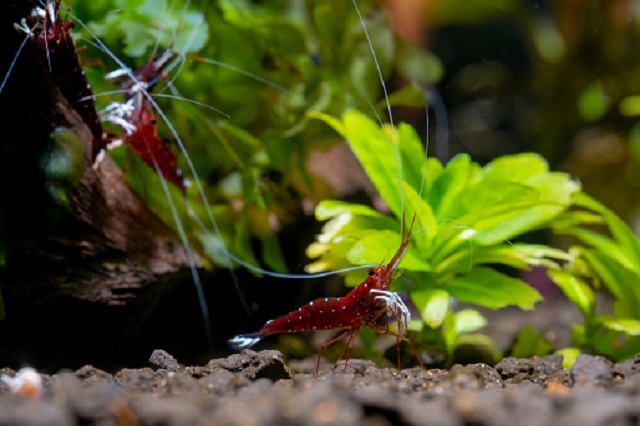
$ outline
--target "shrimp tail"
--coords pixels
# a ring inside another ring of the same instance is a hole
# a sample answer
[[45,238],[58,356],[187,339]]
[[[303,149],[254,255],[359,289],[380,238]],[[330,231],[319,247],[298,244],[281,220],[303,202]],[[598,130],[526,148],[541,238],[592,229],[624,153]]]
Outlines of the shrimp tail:
[[261,340],[263,336],[258,332],[244,335],[239,335],[233,338],[228,341],[229,345],[235,350],[240,351],[244,349],[249,348],[257,343]]

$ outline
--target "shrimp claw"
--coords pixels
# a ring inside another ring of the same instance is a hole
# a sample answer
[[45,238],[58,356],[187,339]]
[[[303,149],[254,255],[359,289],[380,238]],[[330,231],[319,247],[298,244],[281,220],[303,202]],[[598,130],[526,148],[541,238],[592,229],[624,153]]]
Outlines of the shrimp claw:
[[375,300],[383,300],[389,309],[387,313],[388,316],[392,316],[392,312],[396,312],[399,317],[400,316],[402,329],[398,331],[402,334],[408,330],[408,324],[411,320],[411,315],[409,310],[401,298],[398,293],[394,292],[376,289],[372,289],[370,293],[380,294],[375,296]]

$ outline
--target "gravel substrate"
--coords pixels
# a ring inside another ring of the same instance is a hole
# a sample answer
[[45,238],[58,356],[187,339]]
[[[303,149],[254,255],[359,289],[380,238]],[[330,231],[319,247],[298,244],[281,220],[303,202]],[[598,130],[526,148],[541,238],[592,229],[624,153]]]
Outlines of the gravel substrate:
[[505,358],[493,368],[485,364],[455,365],[449,370],[412,368],[399,372],[386,368],[380,369],[370,361],[350,360],[345,373],[342,365],[323,365],[318,379],[312,373],[314,362],[298,363],[298,371],[286,366],[279,351],[250,351],[211,361],[205,366],[183,366],[168,353],[157,349],[149,359],[153,368],[123,369],[113,375],[88,365],[74,372],[61,372],[51,376],[43,375],[40,396],[28,397],[11,390],[8,383],[17,372],[1,368],[5,380],[0,383],[0,425],[67,425],[71,424],[132,425],[196,425],[200,424],[235,425],[292,425],[296,424],[377,425],[581,425],[637,425],[640,415],[640,356],[633,362],[614,364],[601,356],[581,355],[571,370],[562,369],[562,357],[555,355],[530,359]]

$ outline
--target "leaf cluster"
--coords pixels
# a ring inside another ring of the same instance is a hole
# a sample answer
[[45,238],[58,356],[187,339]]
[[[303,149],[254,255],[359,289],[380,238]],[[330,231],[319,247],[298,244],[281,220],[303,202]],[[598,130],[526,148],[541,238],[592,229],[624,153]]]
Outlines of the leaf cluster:
[[[309,271],[337,269],[354,265],[375,265],[391,257],[393,247],[400,247],[402,221],[415,212],[416,222],[410,245],[400,265],[403,270],[402,280],[394,288],[406,290],[420,313],[425,326],[431,329],[442,328],[445,344],[450,353],[461,341],[461,334],[472,332],[484,325],[475,311],[453,312],[453,299],[495,309],[511,305],[530,310],[543,297],[521,279],[499,270],[495,266],[523,269],[539,266],[557,269],[574,258],[569,253],[541,244],[513,243],[509,241],[528,232],[552,228],[561,220],[566,221],[567,213],[581,187],[566,174],[549,171],[546,161],[536,154],[522,154],[502,157],[482,167],[465,155],[458,155],[444,166],[435,158],[427,159],[421,141],[411,126],[402,123],[396,128],[381,126],[360,112],[351,109],[340,119],[320,114],[313,115],[327,123],[346,139],[394,217],[387,216],[366,206],[333,201],[320,202],[316,210],[316,218],[328,221],[316,242],[309,246],[307,254],[316,260],[308,266]],[[347,282],[354,286],[361,281],[361,272],[348,274]],[[465,339],[483,340],[475,335]]]
[[[376,102],[380,92],[379,80],[368,40],[351,2],[328,0],[301,3],[277,2],[220,1],[206,7],[185,1],[168,2],[161,7],[154,0],[99,0],[94,2],[73,2],[73,10],[106,45],[132,69],[142,66],[153,55],[169,47],[183,55],[184,61],[171,68],[167,81],[159,84],[154,93],[159,94],[171,92],[222,111],[223,115],[189,102],[158,97],[157,101],[184,143],[221,229],[221,235],[193,224],[186,232],[198,238],[206,253],[218,264],[230,266],[224,254],[226,247],[250,263],[257,264],[250,239],[258,239],[263,263],[271,269],[283,271],[285,267],[273,229],[291,220],[300,194],[313,197],[314,178],[307,173],[305,162],[309,152],[336,140],[332,132],[307,114],[311,110],[335,114],[352,107],[365,108]],[[387,77],[395,67],[400,74],[435,81],[441,72],[438,61],[414,47],[396,41],[378,1],[358,1],[382,74]],[[127,180],[168,224],[174,223],[164,193],[152,170],[121,149],[110,154],[127,172]],[[208,223],[207,209],[192,184],[188,194],[188,207],[180,206],[182,217],[196,216],[200,223]],[[119,67],[109,56],[94,49],[90,31],[79,28],[76,38],[83,36],[88,41],[88,57],[100,56],[110,71]],[[103,81],[103,69],[87,69],[93,87],[110,93],[118,88]],[[179,164],[189,179],[194,182],[183,153],[177,152]],[[159,120],[160,136],[170,141],[173,137],[163,120]],[[118,98],[114,96],[97,98],[102,106]],[[431,70],[427,73],[416,73],[424,65]],[[407,102],[408,95],[397,98],[396,103]]]
[[[583,325],[574,325],[572,332],[575,347],[564,349],[569,354],[575,354],[582,350],[592,351],[619,360],[630,358],[640,351],[640,284],[640,243],[634,233],[621,219],[605,206],[583,193],[574,195],[574,203],[579,210],[568,212],[554,227],[556,232],[573,236],[582,244],[571,248],[572,259],[562,269],[549,271],[550,276],[564,293],[581,311],[584,321]],[[602,290],[609,294],[613,300],[610,308],[601,299],[596,297],[596,290]],[[606,229],[599,232],[593,225],[604,225]]]

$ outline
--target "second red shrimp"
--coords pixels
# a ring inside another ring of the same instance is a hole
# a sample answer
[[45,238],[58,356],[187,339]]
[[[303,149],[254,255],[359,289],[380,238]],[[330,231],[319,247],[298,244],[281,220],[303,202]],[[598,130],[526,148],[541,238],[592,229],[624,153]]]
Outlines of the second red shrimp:
[[[396,270],[406,251],[411,238],[411,233],[415,220],[415,213],[405,239],[404,218],[402,229],[403,241],[394,256],[388,264],[369,269],[367,278],[344,297],[336,298],[321,298],[310,302],[297,310],[269,321],[256,333],[237,336],[229,341],[232,347],[239,350],[251,347],[263,338],[273,334],[293,332],[347,329],[345,331],[322,346],[319,352],[316,368],[316,378],[318,375],[321,356],[326,347],[347,337],[349,349],[346,357],[345,370],[348,362],[355,337],[362,326],[368,326],[378,333],[394,335],[397,339],[398,369],[400,369],[399,349],[400,341],[404,340],[408,343],[422,367],[426,369],[411,341],[403,335],[410,317],[410,312],[396,293],[390,291],[390,285],[396,276]],[[385,312],[394,317],[398,324],[398,332],[391,331],[386,327],[380,325],[376,322]]]
[[92,90],[77,54],[75,43],[71,35],[71,31],[75,25],[74,21],[62,18],[60,14],[60,0],[48,0],[32,10],[31,15],[22,19],[20,23],[15,23],[14,27],[20,32],[27,34],[32,41],[43,61],[47,63],[48,70],[63,96],[81,117],[93,135],[91,154],[91,161],[94,162],[99,152],[104,149],[108,141],[97,113]]
[[[169,145],[159,137],[157,130],[157,121],[153,112],[153,106],[143,91],[149,91],[163,76],[164,67],[177,55],[168,50],[161,55],[153,58],[133,73],[133,79],[128,79],[121,85],[121,89],[125,94],[125,103],[114,102],[104,111],[102,119],[119,125],[125,134],[123,139],[114,140],[98,154],[95,166],[104,158],[107,149],[120,145],[122,141],[137,153],[140,158],[150,167],[160,172],[165,180],[171,183],[184,192],[186,187],[180,170],[177,166],[177,160]],[[118,70],[110,74],[107,78],[113,80],[129,74],[124,70]]]

